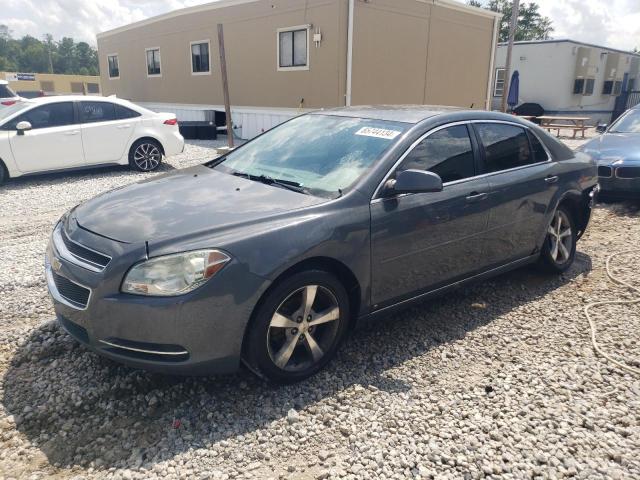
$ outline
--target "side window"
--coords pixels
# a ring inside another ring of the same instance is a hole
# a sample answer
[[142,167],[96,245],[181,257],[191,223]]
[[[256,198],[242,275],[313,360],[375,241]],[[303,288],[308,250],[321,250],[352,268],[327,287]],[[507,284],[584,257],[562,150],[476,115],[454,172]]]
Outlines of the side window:
[[538,138],[533,132],[530,131],[528,132],[533,152],[534,160],[536,163],[540,162],[544,162],[550,159],[549,158],[546,151]]
[[463,125],[459,125],[442,129],[427,137],[411,151],[397,170],[417,169],[430,171],[439,175],[445,183],[475,176],[474,154],[467,127]]
[[114,104],[115,108],[115,116],[117,120],[124,119],[128,119],[138,117],[142,115],[135,111],[123,106],[118,104]]
[[278,32],[278,56],[279,54],[278,65],[278,69],[303,69],[309,67],[308,56],[308,28],[300,29],[280,29]]
[[7,125],[9,129],[14,129],[19,122],[24,121],[28,121],[31,125],[33,129],[38,129],[56,127],[70,125],[74,124],[74,111],[72,102],[61,102],[59,103],[53,103],[41,106],[24,113],[15,118]]
[[531,164],[536,162],[533,157],[526,132],[523,128],[504,124],[477,124],[476,127],[481,141],[484,147],[485,155],[486,173],[490,173],[527,165]]
[[114,104],[109,102],[98,102],[82,101],[80,104],[80,109],[81,123],[90,123],[110,121],[116,119]]

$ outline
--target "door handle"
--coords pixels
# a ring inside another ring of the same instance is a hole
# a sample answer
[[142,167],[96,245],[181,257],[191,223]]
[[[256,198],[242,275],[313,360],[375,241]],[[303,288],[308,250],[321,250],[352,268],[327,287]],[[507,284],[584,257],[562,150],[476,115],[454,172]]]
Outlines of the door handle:
[[471,203],[476,202],[482,201],[488,198],[488,193],[471,192],[466,198],[467,202]]
[[552,184],[557,182],[559,178],[558,176],[552,176],[550,175],[545,178],[545,182],[549,183],[547,184]]
[[127,129],[131,127],[131,126],[127,124],[128,125],[122,125],[116,127],[119,129]]
[[76,135],[80,133],[79,130],[75,130],[73,131],[65,132],[64,135],[69,136],[71,136]]

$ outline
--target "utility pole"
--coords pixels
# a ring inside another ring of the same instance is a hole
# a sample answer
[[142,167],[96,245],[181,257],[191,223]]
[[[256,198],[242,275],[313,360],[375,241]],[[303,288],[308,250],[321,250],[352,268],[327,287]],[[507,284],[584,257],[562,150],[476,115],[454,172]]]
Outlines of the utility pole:
[[507,52],[504,75],[504,85],[501,109],[502,113],[507,111],[507,101],[509,92],[510,82],[512,56],[512,52],[517,26],[519,10],[519,0],[513,0],[512,11],[512,16],[510,26]]
[[220,61],[222,78],[222,82],[225,106],[227,135],[228,144],[229,148],[234,148],[233,130],[231,114],[230,99],[228,83],[226,59],[224,41],[223,24],[217,24],[218,33],[218,37]]

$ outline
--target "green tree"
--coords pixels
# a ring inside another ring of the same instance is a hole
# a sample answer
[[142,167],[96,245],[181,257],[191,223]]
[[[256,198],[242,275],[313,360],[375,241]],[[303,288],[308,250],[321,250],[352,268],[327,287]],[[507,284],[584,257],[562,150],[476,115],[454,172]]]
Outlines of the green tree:
[[[519,6],[518,21],[515,36],[515,41],[538,40],[549,39],[554,30],[551,19],[542,15],[539,10],[539,6],[534,2],[521,2]],[[472,6],[484,8],[502,14],[500,25],[500,31],[499,40],[504,43],[508,40],[510,24],[512,13],[512,0],[489,0],[483,3],[478,0],[469,0],[468,4]]]
[[65,37],[56,42],[51,35],[47,34],[40,40],[34,37],[27,35],[19,39],[13,39],[8,32],[7,35],[0,35],[0,71],[40,73],[95,75],[99,74],[97,50],[85,42],[75,42],[73,38]]

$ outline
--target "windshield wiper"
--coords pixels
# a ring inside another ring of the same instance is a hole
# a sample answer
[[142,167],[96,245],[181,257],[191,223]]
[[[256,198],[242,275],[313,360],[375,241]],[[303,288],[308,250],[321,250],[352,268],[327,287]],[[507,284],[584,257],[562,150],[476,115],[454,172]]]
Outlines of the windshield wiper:
[[276,179],[268,176],[262,175],[253,175],[243,172],[234,172],[233,175],[248,179],[253,181],[257,181],[269,185],[273,185],[293,191],[299,193],[308,194],[308,192],[300,183],[292,181],[281,179]]

